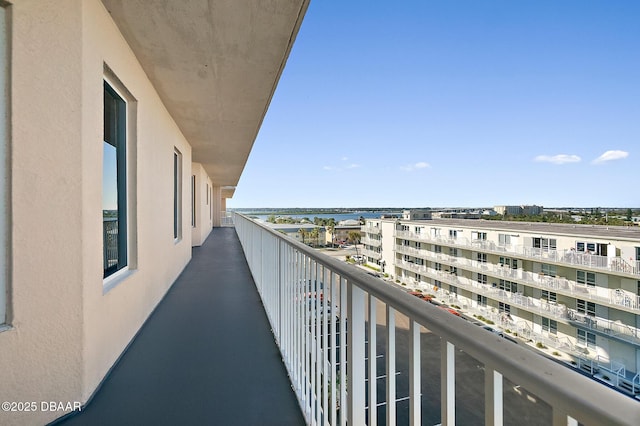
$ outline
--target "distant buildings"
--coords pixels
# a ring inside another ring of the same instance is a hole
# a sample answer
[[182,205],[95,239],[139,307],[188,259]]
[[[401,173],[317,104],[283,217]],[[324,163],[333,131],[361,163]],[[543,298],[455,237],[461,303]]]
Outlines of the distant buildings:
[[532,205],[527,205],[511,206],[504,205],[500,206],[495,206],[494,209],[498,214],[505,215],[525,215],[529,216],[538,215],[542,214],[544,210],[542,206]]

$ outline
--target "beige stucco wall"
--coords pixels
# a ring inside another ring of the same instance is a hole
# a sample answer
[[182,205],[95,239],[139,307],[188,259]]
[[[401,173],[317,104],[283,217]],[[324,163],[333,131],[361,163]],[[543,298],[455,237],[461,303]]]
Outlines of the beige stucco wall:
[[196,226],[191,228],[193,246],[200,246],[204,241],[211,231],[212,227],[212,222],[211,207],[207,200],[208,200],[208,196],[207,191],[210,186],[210,180],[201,164],[197,163],[192,163],[192,170],[191,174],[196,176]]
[[[0,401],[86,401],[125,347],[190,259],[191,251],[190,194],[191,148],[170,116],[101,2],[97,0],[21,0],[12,6],[12,170],[12,234],[11,329],[0,333]],[[106,293],[103,286],[102,243],[102,158],[103,82],[106,63],[136,101],[128,104],[135,112],[128,143],[136,147],[129,155],[131,184],[129,191],[131,257],[135,270]],[[182,239],[176,242],[173,237],[173,154],[175,147],[182,153]],[[44,424],[66,413],[37,411],[29,413],[0,413],[0,424]]]
[[[83,283],[82,220],[82,170],[80,166],[85,141],[82,136],[82,89],[79,83],[82,78],[82,34],[80,1],[29,1],[23,0],[12,6],[11,106],[12,152],[12,275],[10,290],[13,329],[0,333],[0,401],[72,401],[80,398],[82,386],[82,287]],[[37,413],[11,413],[0,411],[0,424],[37,424],[53,418],[53,414]]]
[[[84,380],[82,392],[83,400],[89,397],[97,385],[190,259],[191,251],[190,200],[191,148],[166,110],[156,92],[100,1],[82,1],[83,55],[83,119],[85,148],[83,152],[83,190],[85,197],[82,207],[86,234],[94,237],[83,239],[84,266]],[[103,295],[101,228],[101,189],[102,175],[100,166],[102,159],[102,84],[105,63],[137,100],[136,168],[137,204],[129,206],[137,217],[135,234],[130,230],[130,239],[137,239],[137,268],[131,275]],[[176,147],[182,155],[182,238],[176,242],[173,236],[173,154]]]

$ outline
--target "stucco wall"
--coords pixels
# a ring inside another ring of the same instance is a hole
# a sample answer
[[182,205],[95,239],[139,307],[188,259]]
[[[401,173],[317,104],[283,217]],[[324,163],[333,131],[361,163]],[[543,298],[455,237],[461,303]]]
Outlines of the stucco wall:
[[[0,334],[0,401],[72,401],[80,398],[82,385],[82,295],[83,275],[82,226],[83,201],[81,160],[85,141],[82,134],[82,89],[79,83],[82,79],[82,10],[79,0],[45,1],[25,1],[10,6],[12,17],[11,93],[12,199],[12,276],[10,287],[11,329]],[[39,411],[31,413],[0,411],[0,424],[39,424],[51,419],[56,415]]]
[[[154,88],[100,1],[96,0],[21,0],[12,6],[11,108],[12,146],[12,278],[10,288],[11,329],[0,333],[0,401],[74,401],[85,402],[190,259],[191,253],[190,190],[191,148],[161,102]],[[129,92],[132,115],[128,142],[133,149],[129,152],[129,235],[132,272],[106,293],[103,286],[102,225],[103,82],[106,65]],[[176,242],[173,236],[173,154],[175,147],[182,153],[182,239]],[[28,413],[0,412],[0,424],[45,424],[64,413],[38,410]]]
[[[82,2],[83,54],[82,62],[84,147],[83,154],[83,211],[85,235],[92,236],[83,240],[83,252],[86,258],[83,277],[84,317],[84,380],[82,392],[83,400],[89,397],[100,381],[190,259],[191,251],[190,198],[191,148],[166,110],[156,92],[101,2],[94,0]],[[129,142],[135,145],[135,166],[128,178],[135,181],[135,188],[128,188],[136,193],[129,207],[134,220],[130,217],[130,241],[137,241],[137,249],[130,254],[137,260],[137,266],[131,275],[104,294],[102,272],[101,214],[102,108],[102,85],[105,63],[136,100],[136,130],[129,133]],[[173,154],[176,147],[182,155],[182,238],[176,242],[173,235]]]
[[191,174],[196,176],[196,226],[191,228],[193,246],[200,246],[204,241],[211,231],[212,227],[212,221],[211,206],[207,200],[210,195],[207,194],[208,189],[211,185],[210,180],[201,164],[197,163],[192,163],[192,170]]

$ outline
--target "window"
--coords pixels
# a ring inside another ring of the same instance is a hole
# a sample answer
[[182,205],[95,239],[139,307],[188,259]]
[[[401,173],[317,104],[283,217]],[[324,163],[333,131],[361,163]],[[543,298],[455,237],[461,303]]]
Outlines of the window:
[[596,280],[595,273],[591,272],[582,271],[578,270],[576,273],[576,279],[577,283],[591,287],[595,287],[596,285]]
[[476,297],[478,305],[478,306],[482,307],[486,307],[487,305],[487,297],[478,294]]
[[450,285],[449,284],[449,289],[450,293],[455,294],[453,295],[457,295],[458,293],[458,288],[456,286]]
[[635,247],[635,259],[636,261],[640,261],[640,247]]
[[442,246],[438,245],[434,245],[434,252],[437,253],[441,253],[442,251]]
[[458,255],[458,249],[456,248],[449,248],[449,255],[453,257],[457,257]]
[[557,334],[557,321],[542,317],[542,328],[543,330],[555,335]]
[[500,302],[499,303],[499,312],[502,313],[502,312],[506,313],[510,313],[510,306],[511,305]]
[[487,254],[485,253],[476,253],[477,259],[478,262],[485,263],[487,262]]
[[457,230],[449,230],[449,237],[452,239],[456,239],[457,237]]
[[457,267],[450,267],[450,268],[449,272],[453,275],[456,276],[458,275],[458,271]]
[[[417,241],[415,245],[417,249],[421,249],[421,243]],[[375,239],[379,241],[380,241],[380,237],[379,239],[376,235],[373,239]]]
[[434,265],[435,270],[437,271],[441,271],[442,269],[442,264],[436,262]]
[[517,291],[517,283],[501,279],[499,282],[499,288],[502,290],[508,291],[514,293],[518,292]]
[[486,274],[482,274],[478,273],[477,278],[477,282],[481,284],[487,284],[487,276]]
[[7,317],[7,283],[9,279],[8,269],[10,254],[10,247],[8,239],[8,225],[11,220],[9,195],[8,188],[10,164],[8,128],[10,118],[9,113],[8,71],[10,67],[9,51],[10,29],[7,22],[7,14],[4,3],[0,3],[0,65],[0,112],[0,325],[9,321]]
[[587,331],[578,329],[577,332],[577,337],[578,345],[580,345],[585,346],[589,348],[594,349],[596,348],[596,338],[595,334],[588,332]]
[[421,228],[419,227],[414,227],[414,230],[415,234],[420,234],[421,230]]
[[578,312],[587,315],[591,316],[595,316],[596,314],[596,310],[595,303],[593,302],[588,302],[584,300],[580,299],[576,299],[576,307]]
[[584,252],[585,250],[585,243],[583,242],[577,242],[576,245],[576,251],[580,252]]
[[541,238],[533,238],[533,247],[536,248],[541,248],[543,251],[556,250],[557,246],[557,240],[555,239]]
[[420,274],[416,274],[416,279],[419,283],[422,279],[422,278]]
[[175,148],[173,156],[173,168],[174,172],[173,187],[173,232],[174,240],[180,240],[182,237],[182,154]]
[[487,238],[487,233],[485,232],[473,231],[472,234],[472,240],[486,240]]
[[499,245],[501,246],[510,245],[511,243],[511,236],[507,234],[499,234]]
[[126,102],[105,80],[103,89],[104,103],[103,144],[103,183],[102,187],[103,195],[103,269],[105,278],[127,266],[127,188],[126,165],[127,159],[126,150],[127,146],[126,139]]
[[557,269],[556,265],[542,264],[541,265],[541,273],[545,275],[554,276],[558,275],[557,274]]
[[552,302],[556,302],[557,300],[557,293],[548,291],[546,290],[542,290],[542,299],[546,299],[548,301]]
[[192,208],[191,223],[192,227],[196,227],[196,176],[192,174],[191,183],[191,200]]
[[517,269],[518,265],[518,261],[519,260],[505,257],[500,257],[499,260],[500,265],[503,266],[511,267],[513,269]]

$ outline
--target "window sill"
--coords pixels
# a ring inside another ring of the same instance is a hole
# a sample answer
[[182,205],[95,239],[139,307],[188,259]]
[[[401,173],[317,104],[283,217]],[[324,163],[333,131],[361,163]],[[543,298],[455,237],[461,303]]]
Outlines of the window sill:
[[136,270],[132,270],[125,268],[121,270],[108,277],[103,280],[103,295],[107,294],[110,291],[124,281],[125,281],[132,275],[136,272]]

